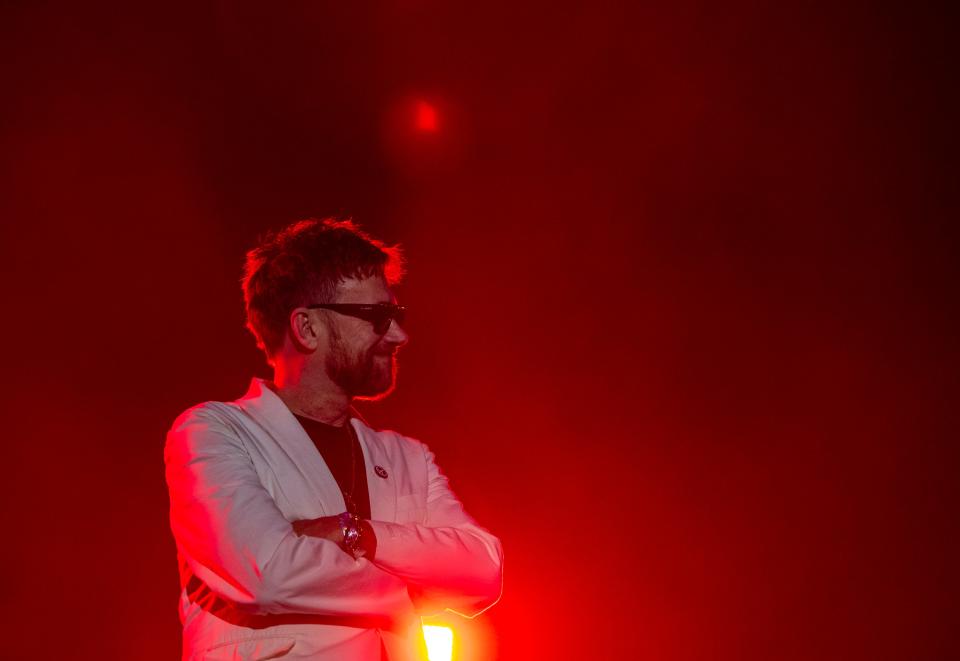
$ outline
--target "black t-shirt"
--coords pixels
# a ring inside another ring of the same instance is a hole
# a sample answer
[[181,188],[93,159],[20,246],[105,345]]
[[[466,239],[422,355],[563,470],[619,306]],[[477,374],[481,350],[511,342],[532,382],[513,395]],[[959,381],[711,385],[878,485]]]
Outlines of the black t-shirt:
[[349,421],[340,428],[297,415],[296,417],[315,445],[343,493],[347,509],[361,519],[369,520],[371,516],[369,495],[364,457],[354,430]]

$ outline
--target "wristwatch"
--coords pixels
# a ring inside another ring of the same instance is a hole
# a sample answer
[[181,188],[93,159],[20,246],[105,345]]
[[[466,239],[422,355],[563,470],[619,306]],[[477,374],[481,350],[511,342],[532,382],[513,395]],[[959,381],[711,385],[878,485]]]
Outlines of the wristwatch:
[[337,519],[341,529],[342,537],[342,541],[341,545],[344,550],[355,558],[363,557],[363,549],[361,545],[361,530],[360,519],[354,514],[348,511],[346,511],[338,515]]

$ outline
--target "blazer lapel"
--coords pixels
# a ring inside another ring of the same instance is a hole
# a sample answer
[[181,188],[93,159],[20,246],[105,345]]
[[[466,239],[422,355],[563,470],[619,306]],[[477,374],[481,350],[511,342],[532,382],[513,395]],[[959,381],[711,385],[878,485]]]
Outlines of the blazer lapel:
[[396,499],[394,482],[390,480],[389,473],[385,479],[376,473],[378,466],[382,471],[389,463],[380,438],[361,420],[353,417],[350,421],[356,431],[363,453],[368,487],[372,519],[380,521],[396,521]]
[[343,496],[331,472],[304,429],[279,397],[260,379],[253,379],[247,394],[236,403],[258,423],[274,443],[287,455],[289,461],[302,479],[295,482],[293,476],[278,475],[284,482],[284,490],[296,489],[296,496],[302,499],[309,510],[320,509],[320,515],[335,515],[346,510]]

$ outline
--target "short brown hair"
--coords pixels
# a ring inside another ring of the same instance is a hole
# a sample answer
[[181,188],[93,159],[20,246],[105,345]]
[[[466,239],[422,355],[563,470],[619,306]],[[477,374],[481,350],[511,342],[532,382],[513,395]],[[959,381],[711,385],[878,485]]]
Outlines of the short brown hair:
[[399,246],[388,246],[366,234],[350,220],[324,218],[303,220],[292,224],[277,232],[267,234],[258,245],[247,253],[242,285],[245,299],[247,326],[256,339],[258,344],[270,360],[282,345],[287,329],[289,313],[296,307],[309,304],[334,302],[337,286],[346,279],[381,276],[391,285],[398,283],[403,273],[403,259]]

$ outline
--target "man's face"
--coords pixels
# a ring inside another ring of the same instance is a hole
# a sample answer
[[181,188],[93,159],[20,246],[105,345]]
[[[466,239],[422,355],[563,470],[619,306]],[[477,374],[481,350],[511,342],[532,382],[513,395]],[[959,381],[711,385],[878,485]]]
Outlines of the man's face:
[[[375,333],[372,322],[331,311],[323,311],[327,315],[329,334],[329,350],[326,356],[325,368],[330,378],[350,396],[366,399],[379,399],[390,393],[395,385],[397,349],[408,341],[408,336],[396,321],[392,321],[386,333],[382,336]],[[337,303],[354,303],[371,304],[396,302],[383,278],[378,276],[360,280],[347,278],[338,288]]]

